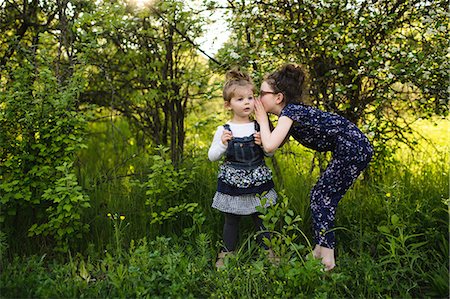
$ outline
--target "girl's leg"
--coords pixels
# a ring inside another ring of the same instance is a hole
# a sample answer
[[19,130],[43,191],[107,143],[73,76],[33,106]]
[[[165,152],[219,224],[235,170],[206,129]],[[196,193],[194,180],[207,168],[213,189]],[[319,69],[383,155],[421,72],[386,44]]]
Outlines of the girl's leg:
[[269,261],[276,265],[280,264],[280,258],[276,256],[272,249],[268,246],[265,244],[263,239],[266,238],[270,240],[271,237],[269,232],[264,232],[266,229],[261,218],[259,218],[260,213],[255,213],[251,215],[256,229],[256,231],[261,232],[257,236],[257,243],[266,251]]
[[[314,234],[317,244],[322,247],[335,248],[334,232],[328,231],[333,227],[337,205],[352,182],[348,182],[348,179],[341,178],[344,171],[343,161],[337,160],[332,160],[313,188],[310,194],[312,216],[314,228]],[[347,184],[346,188],[341,185]]]
[[223,251],[226,252],[234,251],[236,248],[238,237],[239,228],[240,216],[238,215],[228,213],[224,213],[225,219],[223,230],[223,234],[224,246]]
[[[259,218],[260,213],[255,213],[251,215],[251,216],[257,232],[263,231],[267,230],[266,229],[261,218]],[[267,238],[270,239],[270,233],[268,232],[262,232],[257,235],[257,243],[266,250],[267,250],[270,248],[264,243],[263,238]]]
[[232,254],[235,249],[237,244],[239,227],[240,217],[239,215],[232,214],[228,213],[224,213],[225,219],[223,230],[223,234],[224,246],[218,256],[215,264],[217,269],[224,267],[224,259],[226,255]]
[[329,231],[334,227],[334,223],[337,205],[346,192],[356,179],[362,170],[365,168],[344,159],[333,159],[329,164],[326,170],[321,176],[311,192],[311,207],[314,229],[314,233],[317,245],[313,252],[316,257],[320,252],[320,257],[328,269],[334,268],[334,261],[335,235],[333,231]]

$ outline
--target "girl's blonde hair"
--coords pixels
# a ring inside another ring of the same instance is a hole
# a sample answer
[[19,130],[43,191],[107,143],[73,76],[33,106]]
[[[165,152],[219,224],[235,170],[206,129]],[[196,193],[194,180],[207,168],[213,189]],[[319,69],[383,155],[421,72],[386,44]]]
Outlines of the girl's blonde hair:
[[227,72],[226,77],[226,81],[223,88],[223,97],[225,102],[229,102],[234,95],[236,88],[239,87],[251,86],[253,92],[255,92],[255,87],[253,82],[249,74],[240,70],[237,68],[233,68]]

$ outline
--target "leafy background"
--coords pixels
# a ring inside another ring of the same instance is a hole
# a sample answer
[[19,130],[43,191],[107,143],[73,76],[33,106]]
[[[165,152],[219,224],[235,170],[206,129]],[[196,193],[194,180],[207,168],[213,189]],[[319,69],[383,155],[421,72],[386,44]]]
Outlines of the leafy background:
[[[442,298],[448,296],[448,170],[449,125],[448,120],[448,3],[444,1],[238,1],[151,1],[140,7],[133,1],[38,0],[20,1],[0,1],[0,225],[0,291],[4,298],[31,297],[220,297],[333,298],[352,297]],[[308,193],[331,156],[313,152],[291,141],[267,161],[274,172],[280,202],[273,208],[262,210],[267,228],[274,233],[270,244],[282,261],[274,266],[254,243],[255,233],[249,220],[242,221],[239,252],[227,260],[225,269],[216,272],[214,262],[221,243],[222,215],[210,207],[215,188],[218,163],[207,162],[207,151],[216,127],[229,118],[222,105],[221,88],[226,70],[236,65],[252,74],[257,87],[265,74],[288,62],[302,63],[309,71],[310,90],[306,100],[312,105],[346,116],[368,135],[377,152],[371,164],[341,202],[337,217],[337,268],[330,273],[323,272],[320,263],[310,257],[312,237]],[[230,27],[230,38],[212,58],[197,44],[212,13],[224,14]]]

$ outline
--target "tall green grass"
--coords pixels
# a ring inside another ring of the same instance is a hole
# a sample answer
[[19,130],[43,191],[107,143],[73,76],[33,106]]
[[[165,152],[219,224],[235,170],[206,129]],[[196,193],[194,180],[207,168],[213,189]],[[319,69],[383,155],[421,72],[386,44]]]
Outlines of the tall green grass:
[[[358,180],[339,204],[336,225],[338,267],[330,273],[323,272],[318,261],[306,258],[311,249],[312,236],[309,206],[309,192],[319,175],[318,167],[312,167],[314,153],[294,143],[282,148],[268,164],[274,169],[276,165],[281,172],[274,171],[276,185],[286,206],[279,205],[268,213],[279,218],[274,236],[274,248],[282,258],[278,266],[273,266],[255,244],[253,227],[249,218],[242,222],[238,254],[226,261],[227,267],[220,272],[214,269],[215,257],[221,245],[222,215],[210,207],[215,190],[218,163],[207,161],[207,152],[215,127],[215,122],[197,123],[189,134],[199,134],[203,138],[188,138],[184,168],[186,175],[168,167],[158,182],[150,176],[154,165],[164,165],[168,158],[161,149],[139,146],[126,123],[117,118],[106,122],[93,124],[88,148],[81,153],[77,163],[79,180],[91,199],[91,208],[84,220],[90,224],[90,232],[70,254],[53,259],[50,255],[51,250],[40,244],[35,245],[39,254],[20,257],[17,244],[7,244],[0,238],[1,248],[9,247],[10,259],[2,253],[0,290],[3,297],[66,297],[74,298],[137,297],[166,298],[176,297],[215,298],[248,297],[263,298],[424,298],[442,298],[448,296],[448,226],[449,182],[448,145],[448,120],[436,120],[438,127],[427,121],[416,124],[422,135],[432,140],[433,144],[422,140],[416,146],[416,152],[403,148],[381,174],[370,172]],[[172,192],[164,183],[166,179],[174,179],[176,175],[189,183]],[[299,215],[297,223],[287,223]]]

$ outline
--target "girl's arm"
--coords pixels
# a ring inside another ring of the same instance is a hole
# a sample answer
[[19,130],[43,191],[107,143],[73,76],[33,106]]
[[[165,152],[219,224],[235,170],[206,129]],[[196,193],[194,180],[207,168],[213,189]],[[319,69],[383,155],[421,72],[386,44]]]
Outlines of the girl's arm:
[[263,146],[262,145],[260,132],[259,131],[255,133],[254,132],[255,144],[256,144],[260,146],[260,148],[261,146],[264,152],[264,155],[268,157],[272,157],[274,154],[273,152],[269,153],[265,151]]
[[225,131],[223,126],[219,126],[217,129],[215,134],[211,145],[208,152],[208,157],[210,161],[216,161],[220,159],[225,152],[227,148],[227,147],[222,141],[222,136],[224,132]]
[[270,130],[268,117],[261,102],[258,100],[256,100],[255,105],[255,112],[256,118],[260,126],[261,139],[264,150],[269,153],[273,152],[282,145],[289,133],[289,131],[293,123],[293,120],[285,116],[279,117],[277,125],[271,132]]

